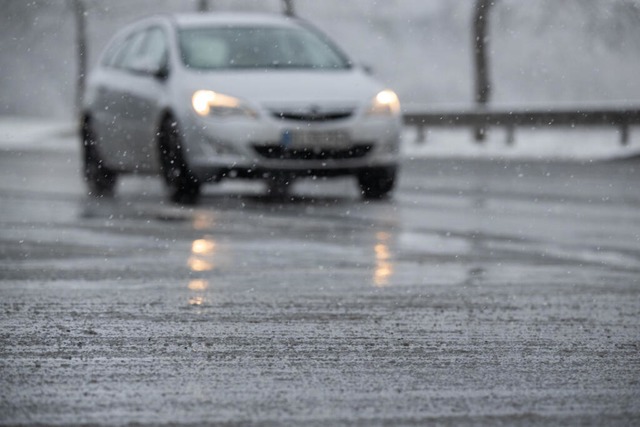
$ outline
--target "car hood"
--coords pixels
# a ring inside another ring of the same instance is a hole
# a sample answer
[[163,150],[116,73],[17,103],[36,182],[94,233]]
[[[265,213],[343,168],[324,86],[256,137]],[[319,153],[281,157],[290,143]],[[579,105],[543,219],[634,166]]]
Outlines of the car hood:
[[208,89],[239,98],[246,101],[268,108],[316,105],[355,106],[370,102],[383,86],[358,69],[341,71],[287,70],[247,70],[228,72],[221,71],[209,72],[189,72],[188,78],[190,90]]

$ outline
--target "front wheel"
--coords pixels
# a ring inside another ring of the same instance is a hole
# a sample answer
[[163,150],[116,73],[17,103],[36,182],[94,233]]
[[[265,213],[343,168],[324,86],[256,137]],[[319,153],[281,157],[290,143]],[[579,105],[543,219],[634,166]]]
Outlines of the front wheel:
[[192,204],[197,202],[199,198],[201,184],[192,172],[185,158],[182,144],[182,140],[177,122],[170,118],[166,118],[161,125],[159,135],[159,142],[161,165],[162,173],[169,192],[170,199],[176,203]]
[[360,189],[364,199],[368,200],[377,199],[381,199],[387,197],[394,187],[397,173],[396,167],[377,167],[363,170],[358,173],[357,178]]
[[89,121],[84,121],[82,128],[82,133],[83,173],[83,177],[89,189],[91,195],[97,197],[108,196],[112,196],[117,182],[117,173],[106,166],[100,154],[97,144],[96,136],[91,127]]

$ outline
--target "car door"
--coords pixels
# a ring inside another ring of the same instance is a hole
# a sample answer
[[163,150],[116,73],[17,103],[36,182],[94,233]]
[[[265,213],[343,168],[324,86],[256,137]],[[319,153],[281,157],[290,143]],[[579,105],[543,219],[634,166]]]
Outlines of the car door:
[[157,167],[157,150],[155,146],[158,116],[162,108],[165,89],[165,81],[167,58],[167,40],[163,29],[155,26],[137,31],[130,35],[113,58],[109,75],[102,86],[98,89],[102,104],[106,106],[106,111],[100,121],[106,125],[98,131],[106,138],[103,150],[117,169],[122,170],[140,172],[154,171]]
[[125,121],[127,114],[127,105],[124,101],[129,91],[130,83],[126,77],[128,73],[123,67],[125,59],[135,50],[139,48],[145,36],[144,32],[137,31],[131,34],[115,45],[112,52],[107,52],[106,58],[95,78],[94,85],[91,92],[92,106],[94,117],[94,125],[98,138],[100,149],[110,168],[120,170],[126,169],[124,160],[127,156],[127,133]]
[[126,160],[132,169],[143,172],[156,171],[158,162],[157,136],[159,117],[164,109],[166,94],[166,81],[168,74],[168,44],[166,35],[162,27],[154,26],[145,30],[145,36],[140,46],[132,52],[123,65],[128,72],[128,89],[121,99],[125,113],[122,118],[124,134],[125,148],[128,153]]

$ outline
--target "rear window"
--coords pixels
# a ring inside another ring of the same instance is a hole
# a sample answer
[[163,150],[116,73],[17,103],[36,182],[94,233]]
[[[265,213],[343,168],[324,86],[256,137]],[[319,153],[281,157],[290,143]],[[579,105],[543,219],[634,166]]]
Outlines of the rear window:
[[270,68],[326,69],[345,69],[350,68],[349,60],[336,46],[319,33],[302,28],[257,27],[216,27],[210,28],[183,29],[179,33],[179,42],[182,60],[186,67],[203,70]]

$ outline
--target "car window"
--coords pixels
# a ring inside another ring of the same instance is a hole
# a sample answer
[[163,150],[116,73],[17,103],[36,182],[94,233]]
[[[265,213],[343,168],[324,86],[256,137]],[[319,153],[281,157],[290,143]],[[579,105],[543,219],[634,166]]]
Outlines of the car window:
[[113,66],[114,59],[118,52],[122,49],[126,39],[120,38],[109,45],[102,58],[101,65],[108,67]]
[[118,68],[126,68],[131,65],[138,54],[143,44],[146,34],[145,32],[139,31],[128,37],[120,48],[115,54],[111,63],[111,66]]
[[345,69],[350,67],[349,62],[345,55],[329,42],[315,32],[302,28],[258,27],[224,27],[222,28],[208,28],[184,29],[180,31],[179,38],[182,61],[188,67],[198,69],[271,68]]
[[138,64],[145,64],[146,66],[158,69],[166,65],[167,59],[167,43],[165,35],[162,29],[157,27],[154,27],[147,30],[143,45],[138,53],[134,63]]
[[110,49],[105,55],[104,64],[110,66],[117,68],[134,71],[141,71],[158,70],[166,65],[167,61],[167,54],[168,50],[166,37],[162,29],[157,27],[153,27],[146,30],[137,32],[126,38],[123,43],[118,44]]
[[203,32],[196,33],[183,34],[182,54],[185,65],[194,68],[202,69],[223,68],[229,61],[229,44],[221,37],[215,33]]

